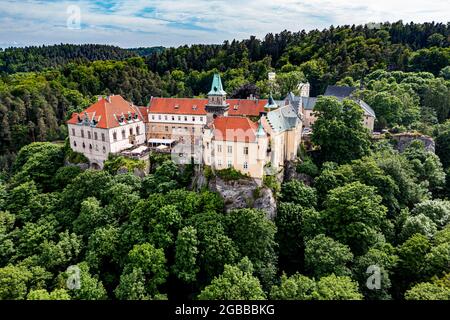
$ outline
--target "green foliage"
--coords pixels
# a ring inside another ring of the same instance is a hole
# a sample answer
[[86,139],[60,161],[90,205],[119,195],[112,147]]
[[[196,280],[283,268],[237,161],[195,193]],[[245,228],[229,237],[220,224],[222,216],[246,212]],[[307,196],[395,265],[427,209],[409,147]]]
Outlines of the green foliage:
[[39,289],[37,290],[32,290],[28,293],[27,298],[27,300],[71,300],[71,298],[67,291],[64,289],[56,289],[49,293],[47,290],[43,289]]
[[319,173],[319,169],[318,168],[312,160],[311,158],[307,158],[301,162],[297,165],[296,170],[298,173],[302,173],[308,175],[312,177],[316,177]]
[[252,275],[252,264],[248,258],[244,258],[239,265],[235,266],[229,265],[225,265],[223,273],[218,277],[214,278],[210,285],[204,288],[198,296],[198,300],[261,300],[265,299],[265,295],[261,287],[258,279]]
[[324,224],[328,234],[338,241],[349,246],[355,254],[363,254],[367,252],[368,248],[383,238],[383,234],[389,234],[389,229],[393,227],[386,220],[386,207],[381,204],[381,197],[375,193],[375,187],[370,187],[358,182],[354,182],[334,189],[330,191],[324,203],[325,209],[322,213]]
[[344,163],[361,157],[368,154],[370,145],[369,134],[366,128],[362,125],[363,115],[362,110],[358,104],[352,100],[346,99],[341,103],[336,97],[318,97],[314,110],[317,119],[312,126],[313,133],[311,139],[314,144],[320,146],[322,161],[333,161],[339,163]]
[[196,275],[199,271],[197,263],[197,258],[198,252],[197,245],[198,247],[197,233],[194,228],[189,226],[184,228],[178,232],[178,236],[176,242],[176,246],[175,263],[173,267],[174,271],[178,278],[186,282],[194,282],[196,279]]
[[234,242],[242,257],[248,257],[253,264],[255,269],[255,273],[261,280],[263,287],[270,285],[276,272],[276,268],[277,258],[275,252],[276,243],[275,240],[276,227],[273,222],[267,219],[264,212],[256,209],[239,209],[233,210],[224,217],[224,223],[226,232]]
[[248,178],[248,176],[235,169],[232,167],[216,171],[217,176],[226,181],[233,181],[237,180],[244,179]]
[[110,154],[107,161],[105,161],[104,166],[104,170],[108,172],[113,175],[117,174],[119,170],[127,170],[127,172],[129,172],[133,173],[135,168],[136,169],[143,170],[146,166],[145,162],[141,160],[137,160],[129,158],[122,156],[114,156]]
[[405,293],[405,299],[408,300],[450,300],[450,287],[449,274],[447,274],[441,279],[435,279],[431,282],[425,282],[417,284],[410,289]]
[[281,190],[281,186],[276,176],[272,175],[264,175],[263,180],[263,185],[272,190],[273,193],[276,198],[277,196]]
[[280,286],[273,286],[271,292],[271,298],[277,300],[362,300],[362,296],[358,291],[358,284],[346,276],[336,276],[333,274],[329,276],[323,277],[316,281],[307,277],[297,273],[290,277],[283,275],[281,278],[281,282]]
[[338,276],[345,276],[350,275],[350,269],[346,266],[353,261],[353,255],[351,252],[349,247],[338,242],[322,234],[321,234],[306,242],[305,255],[305,267],[314,277],[319,278],[327,275],[334,274]]
[[304,183],[298,180],[291,180],[291,181],[283,183],[281,187],[281,200],[285,202],[291,202],[302,206],[306,208],[311,207],[315,207],[317,203],[317,197],[315,189],[305,185]]

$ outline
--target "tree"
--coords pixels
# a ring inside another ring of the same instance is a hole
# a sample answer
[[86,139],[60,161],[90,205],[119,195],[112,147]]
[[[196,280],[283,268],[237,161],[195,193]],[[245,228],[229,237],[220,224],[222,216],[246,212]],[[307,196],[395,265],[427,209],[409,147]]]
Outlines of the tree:
[[[103,300],[107,298],[107,293],[101,281],[98,280],[97,276],[91,275],[88,264],[85,262],[81,262],[74,266],[79,267],[79,278],[78,280],[80,285],[79,289],[70,290],[69,293],[73,300]],[[75,275],[72,271],[67,271],[60,274],[58,278],[58,285],[60,289],[66,288],[67,280]]]
[[408,300],[450,300],[450,288],[442,287],[432,283],[419,283],[413,287],[405,293],[405,299]]
[[338,277],[333,274],[322,278],[317,282],[317,286],[315,290],[312,295],[314,300],[362,300],[363,296],[359,293],[358,288],[358,284],[349,277],[348,276]]
[[400,238],[404,240],[409,239],[412,235],[417,234],[421,234],[431,239],[437,230],[436,224],[428,217],[423,214],[419,214],[414,216],[409,216],[406,220],[403,226],[402,230],[400,234]]
[[142,269],[138,268],[133,268],[131,272],[122,274],[120,278],[120,282],[119,286],[115,290],[115,295],[118,299],[123,300],[148,300],[149,298],[148,294],[146,290],[146,280]]
[[311,138],[312,142],[320,147],[322,160],[325,161],[333,161],[339,163],[347,162],[361,157],[368,154],[370,145],[369,134],[367,130],[363,125],[363,113],[360,106],[356,102],[346,99],[341,103],[337,98],[331,97],[318,97],[315,107],[315,114],[318,118],[312,126],[313,133]]
[[39,289],[37,290],[30,290],[30,291],[27,296],[27,300],[71,300],[70,296],[66,290],[64,289],[56,289],[49,293],[47,290],[43,289]]
[[273,286],[270,295],[271,299],[278,300],[312,300],[312,295],[316,287],[315,281],[303,275],[297,273],[289,277],[284,273],[281,277],[281,282],[279,286]]
[[351,252],[349,247],[338,242],[322,234],[321,234],[306,242],[305,257],[305,267],[314,277],[319,278],[327,275],[334,274],[338,276],[343,276],[350,275],[350,269],[346,266],[353,261],[353,255]]
[[446,200],[434,199],[436,200],[427,200],[416,205],[412,211],[412,215],[417,216],[422,214],[427,217],[440,228],[442,228],[450,222],[450,201]]
[[12,265],[8,265],[0,269],[0,300],[20,300],[25,299],[27,293],[28,287],[28,283],[32,277],[32,273],[26,268]]
[[176,246],[175,263],[173,269],[178,278],[186,282],[193,282],[196,280],[196,276],[199,271],[199,268],[197,262],[198,250],[197,245],[198,247],[197,233],[196,229],[190,226],[186,226],[178,232],[178,236],[176,242]]
[[[396,267],[398,260],[395,249],[390,243],[378,243],[369,249],[367,253],[356,258],[352,270],[355,278],[359,283],[362,292],[366,299],[375,300],[387,300],[391,299],[390,291],[391,287],[391,276],[395,267]],[[374,290],[367,287],[367,281],[370,276],[379,272],[380,278],[380,287]]]
[[441,161],[444,168],[449,168],[450,166],[450,121],[449,121],[442,125],[443,126],[442,130],[438,130],[435,137],[436,149],[436,153],[439,157]]
[[367,253],[368,248],[383,238],[383,234],[389,234],[392,227],[386,217],[386,207],[381,204],[381,197],[377,195],[374,187],[370,187],[358,182],[354,182],[334,189],[330,191],[324,203],[325,208],[322,214],[326,229],[328,234],[338,241],[349,246],[356,255]]
[[236,209],[227,214],[224,219],[224,223],[226,232],[234,242],[240,253],[243,257],[247,256],[253,264],[255,268],[255,273],[261,280],[263,286],[268,286],[273,280],[276,270],[277,258],[275,252],[275,248],[276,244],[274,239],[276,231],[276,227],[273,222],[267,219],[264,212],[256,209]]
[[62,146],[46,142],[40,142],[31,144],[22,148],[17,157],[14,166],[16,173],[14,179],[18,184],[31,180],[42,186],[46,190],[51,190],[53,178],[55,176],[56,172],[63,164],[64,155]]
[[284,270],[298,270],[299,266],[303,265],[304,249],[304,242],[305,238],[314,236],[319,223],[317,223],[319,214],[313,209],[306,209],[299,205],[292,203],[279,202],[277,206],[277,214],[275,218],[275,223],[277,227],[276,239],[279,245],[280,261],[280,267]]
[[[168,274],[165,264],[166,260],[163,249],[156,249],[151,243],[146,243],[139,245],[135,245],[128,255],[128,263],[125,267],[122,275],[126,275],[134,272],[134,275],[126,277],[121,277],[121,282],[117,290],[123,294],[124,294],[124,287],[130,287],[130,279],[141,282],[143,278],[145,281],[145,291],[148,296],[153,296],[158,294],[157,287],[165,282]],[[133,284],[133,288],[142,286],[135,283]],[[143,275],[143,277],[138,275]]]
[[265,295],[260,285],[258,278],[252,276],[253,269],[252,264],[248,258],[244,258],[238,266],[226,265],[224,267],[224,271],[220,276],[213,279],[210,285],[206,286],[201,292],[198,297],[199,300],[261,300],[265,299]]
[[348,276],[335,276],[334,274],[321,278],[317,281],[297,273],[290,277],[282,274],[280,286],[273,286],[271,292],[271,298],[277,300],[362,300],[363,296],[358,291],[358,284],[350,279]]
[[407,288],[410,283],[423,279],[425,275],[426,263],[425,257],[429,253],[431,246],[429,239],[423,235],[419,234],[415,234],[404,242],[398,249],[398,253],[399,261],[395,271],[396,276],[400,278],[400,283],[396,283],[400,292],[402,288]]
[[281,201],[287,202],[291,202],[306,208],[315,207],[317,203],[317,197],[315,189],[305,185],[304,183],[298,180],[291,180],[291,181],[283,183],[281,187]]

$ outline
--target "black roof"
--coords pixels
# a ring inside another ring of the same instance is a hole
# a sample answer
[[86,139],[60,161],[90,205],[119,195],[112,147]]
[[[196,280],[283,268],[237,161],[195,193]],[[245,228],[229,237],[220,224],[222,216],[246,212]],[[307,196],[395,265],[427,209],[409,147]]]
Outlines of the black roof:
[[356,90],[356,87],[340,86],[332,85],[328,85],[324,95],[327,96],[333,96],[342,98],[350,96],[351,93],[355,90]]

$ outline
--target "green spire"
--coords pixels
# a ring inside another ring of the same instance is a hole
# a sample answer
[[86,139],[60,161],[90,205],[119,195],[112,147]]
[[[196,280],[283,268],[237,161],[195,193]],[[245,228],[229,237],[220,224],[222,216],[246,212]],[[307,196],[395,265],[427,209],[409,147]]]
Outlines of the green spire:
[[259,124],[256,135],[258,137],[262,137],[266,136],[266,134],[261,123],[261,121],[259,121]]
[[213,79],[212,83],[211,90],[208,94],[209,95],[220,95],[218,96],[226,95],[226,93],[223,89],[223,87],[220,75],[221,74],[215,73]]
[[270,94],[267,104],[266,103],[265,108],[271,109],[275,109],[279,107],[278,106],[273,98],[272,94]]

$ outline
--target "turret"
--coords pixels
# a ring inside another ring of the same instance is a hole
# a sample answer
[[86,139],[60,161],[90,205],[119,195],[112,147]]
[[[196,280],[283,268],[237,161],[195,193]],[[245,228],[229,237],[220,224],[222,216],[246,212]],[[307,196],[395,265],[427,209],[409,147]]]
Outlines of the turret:
[[256,135],[256,140],[258,145],[258,149],[257,160],[261,161],[265,160],[267,152],[268,142],[268,138],[266,133],[262,125],[261,121],[259,121],[258,130],[257,128]]
[[213,116],[217,116],[218,115],[223,116],[227,116],[229,106],[226,101],[226,92],[224,91],[220,75],[215,73],[213,79],[210,92],[208,94],[208,103],[205,107],[209,121],[208,122],[212,120]]

